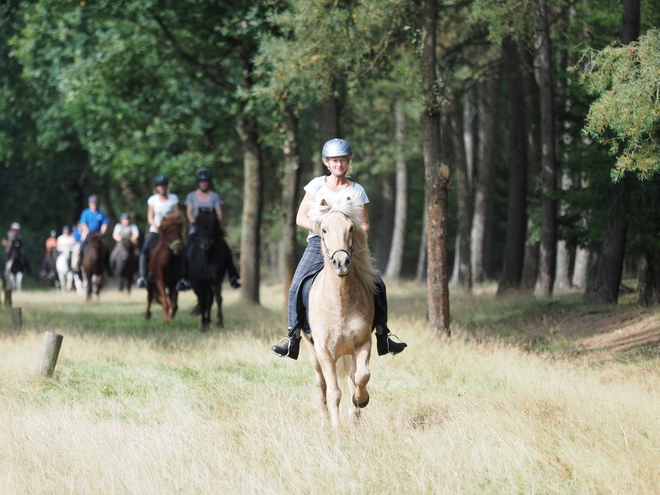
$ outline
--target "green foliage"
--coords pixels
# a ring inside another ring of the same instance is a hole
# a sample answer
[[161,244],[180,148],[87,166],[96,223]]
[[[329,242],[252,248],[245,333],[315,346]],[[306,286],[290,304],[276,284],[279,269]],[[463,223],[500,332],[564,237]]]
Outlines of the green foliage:
[[626,46],[614,44],[600,51],[588,50],[585,55],[588,59],[587,69],[582,72],[582,77],[591,93],[599,95],[590,107],[584,134],[608,146],[610,153],[618,157],[614,168],[611,173],[614,180],[618,180],[627,172],[634,172],[642,180],[648,180],[660,171],[660,144],[657,137],[660,126],[660,54],[658,48],[660,41],[660,31],[653,29],[641,37],[639,41]]

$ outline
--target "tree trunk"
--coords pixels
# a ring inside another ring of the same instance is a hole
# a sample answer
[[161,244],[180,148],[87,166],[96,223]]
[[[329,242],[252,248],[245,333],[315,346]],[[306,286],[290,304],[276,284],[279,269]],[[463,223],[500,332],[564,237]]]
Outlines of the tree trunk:
[[624,178],[620,183],[613,184],[608,212],[608,218],[603,236],[603,240],[593,282],[588,284],[584,297],[587,302],[596,303],[617,303],[622,273],[626,242],[627,226],[628,195]]
[[416,274],[415,280],[421,282],[425,282],[427,279],[427,247],[426,249],[427,241],[427,212],[428,210],[425,204],[423,213],[422,230],[417,263]]
[[471,235],[471,272],[473,285],[478,285],[484,283],[486,279],[485,255],[487,226],[493,219],[491,196],[493,191],[491,185],[493,180],[495,165],[495,148],[497,137],[497,111],[500,88],[499,67],[493,77],[480,84],[479,109],[479,147],[474,206]]
[[387,173],[380,176],[381,184],[380,210],[379,241],[375,250],[375,260],[377,268],[381,271],[385,270],[391,247],[395,213],[396,179],[395,174],[391,173]]
[[[341,106],[338,98],[334,95],[327,95],[321,102],[320,106],[319,125],[320,142],[319,150],[330,139],[341,137],[340,120]],[[316,161],[314,167],[314,177],[326,174],[326,168],[322,162]]]
[[282,234],[284,265],[284,283],[285,305],[287,304],[289,288],[298,262],[298,254],[296,236],[296,219],[298,204],[298,192],[300,184],[301,170],[301,159],[299,150],[298,131],[298,118],[293,107],[285,102],[283,106],[284,118],[284,127],[286,139],[283,146],[284,162],[284,168],[282,192],[283,227]]
[[455,255],[456,276],[452,283],[459,291],[470,291],[471,287],[470,260],[470,236],[472,216],[472,201],[471,186],[469,178],[468,167],[464,137],[463,103],[461,97],[455,94],[451,96],[449,121],[451,126],[451,132],[454,151],[454,183],[458,197],[457,220],[458,227],[457,238],[457,249]]
[[[553,290],[555,292],[565,292],[571,289],[570,273],[571,253],[565,240],[561,239],[557,242],[557,256],[555,278]],[[562,190],[567,191],[572,187],[572,181],[567,172],[564,172],[562,179]],[[562,214],[566,214],[568,206],[564,201],[560,205]]]
[[534,76],[534,64],[533,55],[527,50],[522,51],[525,68],[524,75],[525,79],[526,103],[527,112],[526,116],[527,140],[531,160],[528,169],[528,180],[527,231],[521,285],[521,289],[526,292],[532,292],[535,286],[538,273],[540,244],[539,240],[540,224],[541,196],[540,179],[542,171],[542,157],[540,127],[540,104],[538,84]]
[[508,80],[509,149],[510,172],[509,177],[509,191],[506,235],[503,267],[497,292],[498,296],[510,290],[519,288],[522,274],[526,227],[526,216],[527,168],[524,101],[520,60],[516,44],[509,36],[503,40],[503,68]]
[[541,110],[542,183],[541,236],[538,274],[534,294],[538,298],[546,298],[552,295],[556,265],[557,219],[557,173],[554,122],[554,92],[552,76],[552,58],[551,43],[548,22],[546,0],[537,0],[537,21],[538,43],[537,66],[540,92]]
[[[622,273],[625,251],[627,228],[628,196],[625,176],[620,182],[611,185],[609,212],[597,265],[596,272],[593,283],[589,283],[585,292],[584,299],[589,302],[617,303]],[[622,43],[626,45],[638,39],[640,32],[640,0],[623,0]]]
[[240,297],[258,304],[259,300],[260,270],[260,233],[262,205],[262,165],[257,132],[244,112],[237,126],[237,130],[242,144],[244,165],[244,196],[242,220],[241,245],[241,290]]
[[387,278],[396,279],[400,277],[403,262],[408,208],[408,172],[406,164],[404,152],[405,146],[405,115],[403,111],[403,102],[400,100],[395,103],[395,125],[396,161],[395,200],[394,227],[392,235],[392,242],[385,274]]
[[421,0],[421,75],[425,106],[422,116],[423,140],[423,149],[425,168],[425,185],[427,220],[427,244],[428,262],[427,273],[428,295],[429,330],[432,337],[450,336],[450,326],[447,251],[447,221],[449,181],[449,168],[442,162],[441,137],[441,107],[438,95],[436,65],[436,25],[437,9],[436,0]]
[[580,290],[585,290],[587,286],[587,281],[590,255],[589,251],[578,246],[575,253],[575,258],[572,279],[572,286]]

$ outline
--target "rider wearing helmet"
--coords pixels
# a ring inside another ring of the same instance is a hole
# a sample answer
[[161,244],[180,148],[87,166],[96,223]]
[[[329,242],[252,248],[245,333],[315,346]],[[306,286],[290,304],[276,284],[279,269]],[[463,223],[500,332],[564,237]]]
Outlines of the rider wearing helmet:
[[[291,283],[288,304],[288,335],[271,348],[279,357],[298,358],[304,315],[299,318],[297,309],[298,291],[303,280],[317,272],[324,266],[320,237],[315,233],[307,215],[311,202],[318,197],[336,197],[350,192],[351,197],[363,204],[360,218],[363,229],[368,232],[370,227],[367,206],[369,200],[363,187],[347,177],[351,173],[352,150],[350,144],[343,139],[335,138],[326,142],[322,149],[323,161],[331,175],[316,177],[304,187],[305,193],[298,210],[296,220],[297,225],[309,231],[307,239],[308,243],[299,263]],[[390,354],[397,354],[403,351],[407,344],[391,340],[387,322],[387,301],[384,283],[378,274],[378,291],[375,297],[375,311],[374,326],[376,330],[377,350],[379,355]]]
[[1,241],[6,250],[5,260],[8,253],[12,245],[15,240],[21,240],[21,227],[18,222],[14,222],[10,224],[10,228],[6,233]]
[[146,279],[149,255],[151,251],[159,241],[158,229],[164,216],[173,212],[179,213],[179,199],[177,195],[168,192],[169,179],[164,175],[159,173],[154,180],[154,186],[157,192],[148,199],[148,214],[149,232],[145,240],[139,259],[139,276],[136,282],[136,288],[147,288],[147,283]]
[[137,247],[139,236],[139,230],[136,224],[132,223],[130,215],[128,212],[123,212],[120,217],[120,221],[115,226],[113,230],[112,237],[116,243],[110,255],[110,269],[113,274],[114,272],[115,262],[117,257],[121,251],[121,244],[124,239],[128,239],[131,241],[135,254],[138,255]]
[[[82,240],[78,262],[77,271],[80,271],[80,264],[82,261],[83,255],[87,247],[87,236],[94,233],[99,233],[104,234],[108,228],[109,220],[105,213],[98,208],[99,200],[98,196],[95,194],[91,194],[88,198],[88,208],[82,211],[79,223],[82,229]],[[107,259],[105,261],[107,264]]]
[[[187,195],[185,203],[186,207],[186,216],[191,225],[189,233],[189,240],[186,249],[186,253],[183,260],[182,277],[177,283],[176,288],[179,291],[184,291],[190,289],[188,268],[188,259],[192,254],[194,247],[197,242],[196,228],[194,224],[198,213],[201,208],[212,209],[215,211],[219,222],[222,223],[222,210],[223,200],[216,192],[212,190],[211,177],[211,173],[205,169],[201,169],[196,174],[197,190],[191,192]],[[231,250],[222,236],[220,243],[220,248],[225,256],[225,259],[230,260],[227,267],[227,273],[230,283],[233,288],[240,288],[238,272],[232,260]]]

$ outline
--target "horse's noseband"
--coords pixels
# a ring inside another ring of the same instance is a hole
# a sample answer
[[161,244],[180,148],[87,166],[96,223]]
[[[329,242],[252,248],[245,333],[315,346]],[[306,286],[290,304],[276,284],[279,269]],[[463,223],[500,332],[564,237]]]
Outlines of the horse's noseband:
[[349,261],[352,261],[352,259],[354,255],[354,248],[352,248],[350,254],[347,250],[343,249],[339,249],[335,250],[331,255],[327,247],[327,245],[324,237],[322,235],[321,237],[325,248],[325,252],[326,256],[330,262],[334,263],[334,258],[337,253],[344,252],[347,256]]
[[182,243],[183,242],[179,239],[175,239],[175,240],[171,242],[168,246],[170,250],[176,254],[180,251]]

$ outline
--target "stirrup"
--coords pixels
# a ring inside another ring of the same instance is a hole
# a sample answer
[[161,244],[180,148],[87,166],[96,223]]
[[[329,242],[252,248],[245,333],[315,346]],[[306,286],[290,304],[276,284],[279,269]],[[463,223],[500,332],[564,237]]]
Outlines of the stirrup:
[[[275,345],[271,346],[271,350],[280,357],[289,357],[291,346],[292,342],[290,336],[285,336],[276,343]],[[286,353],[281,352],[286,346]]]
[[[391,333],[387,335],[387,353],[394,355],[398,354],[404,350],[408,346],[397,336]],[[396,339],[396,341],[392,340],[392,336]],[[391,348],[391,344],[395,344],[395,346]]]

